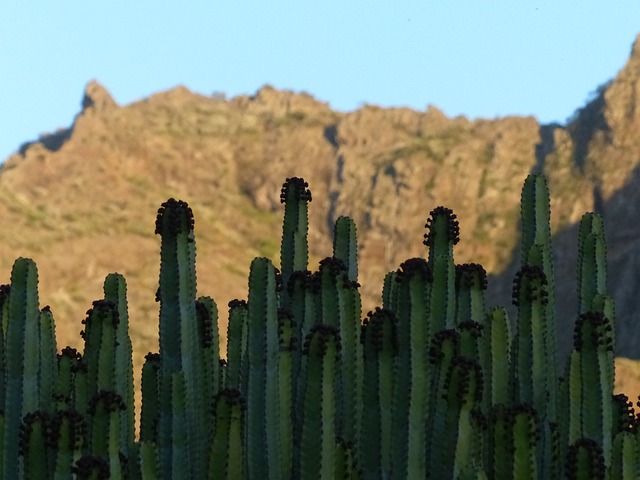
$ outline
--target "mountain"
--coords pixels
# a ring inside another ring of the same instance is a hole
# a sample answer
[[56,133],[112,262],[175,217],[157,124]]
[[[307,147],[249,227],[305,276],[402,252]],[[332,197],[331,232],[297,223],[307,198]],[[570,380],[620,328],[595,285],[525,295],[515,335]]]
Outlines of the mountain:
[[637,222],[640,187],[640,36],[625,67],[564,125],[540,125],[533,116],[486,119],[448,118],[433,105],[423,111],[367,105],[350,113],[340,113],[308,94],[263,87],[254,96],[197,95],[182,86],[125,106],[118,106],[106,89],[95,81],[88,84],[73,125],[25,144],[0,167],[0,281],[8,284],[12,263],[17,256],[31,256],[39,265],[41,305],[51,304],[58,329],[59,346],[80,346],[80,323],[93,300],[102,297],[101,285],[106,273],[118,271],[127,277],[135,361],[138,366],[147,351],[157,351],[158,307],[154,300],[159,270],[159,239],[153,236],[157,208],[169,197],[182,198],[192,206],[196,220],[198,291],[215,297],[224,320],[227,303],[234,298],[245,298],[250,260],[256,256],[270,256],[278,264],[282,211],[279,201],[280,187],[286,177],[301,176],[308,181],[314,198],[310,206],[310,266],[331,253],[330,231],[337,216],[350,215],[357,221],[360,250],[360,269],[364,309],[379,305],[383,276],[409,257],[425,255],[422,239],[427,214],[439,204],[452,208],[460,220],[461,241],[456,248],[456,261],[482,263],[490,273],[488,304],[509,304],[513,279],[519,262],[518,237],[521,187],[526,176],[534,170],[546,173],[550,185],[560,342],[563,355],[569,350],[576,313],[575,277],[577,224],[585,211],[603,213],[607,227],[610,288],[617,307],[617,355],[640,359],[640,275],[640,227]]

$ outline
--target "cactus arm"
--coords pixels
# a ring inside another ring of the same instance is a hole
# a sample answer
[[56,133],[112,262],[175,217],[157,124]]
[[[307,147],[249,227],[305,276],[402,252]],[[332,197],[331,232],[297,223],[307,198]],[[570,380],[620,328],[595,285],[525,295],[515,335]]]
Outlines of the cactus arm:
[[348,279],[352,282],[358,282],[357,240],[356,229],[355,222],[350,218],[346,216],[340,216],[336,221],[334,226],[333,245],[333,256],[342,261],[347,268]]
[[596,295],[606,293],[607,287],[606,248],[604,226],[601,216],[594,213],[585,213],[580,222],[578,240],[578,313],[581,314],[593,309],[593,300]]
[[85,446],[86,425],[83,417],[73,410],[63,410],[56,412],[51,423],[51,432],[52,452],[53,480],[61,480],[71,478],[71,474],[72,466],[79,460],[82,455],[82,451]]
[[511,368],[510,363],[510,346],[511,340],[510,325],[506,309],[497,306],[488,313],[485,332],[482,342],[482,355],[486,357],[485,364],[489,366],[485,369],[485,386],[489,391],[486,397],[491,405],[507,404],[511,401],[509,381]]
[[183,372],[186,405],[187,439],[190,456],[188,474],[195,478],[204,478],[208,464],[206,463],[210,424],[201,418],[210,400],[205,397],[202,379],[204,375],[203,350],[198,341],[198,320],[196,310],[196,280],[194,223],[192,210],[185,202],[170,199],[159,208],[156,223],[156,233],[161,235],[161,259],[158,298],[160,302],[160,355],[161,359],[160,390],[161,403],[159,429],[159,453],[162,471],[173,474],[170,449],[174,421],[172,405],[173,378],[176,372]]
[[612,455],[611,464],[609,472],[609,478],[613,479],[628,480],[633,480],[637,479],[640,473],[638,467],[638,448],[636,435],[631,431],[621,431],[616,434],[613,440],[612,447]]
[[3,454],[3,478],[19,478],[18,435],[22,418],[29,412],[39,410],[39,394],[38,373],[40,340],[39,329],[39,312],[37,287],[38,277],[36,266],[32,259],[18,258],[14,263],[11,275],[11,292],[9,298],[9,315],[5,340],[5,376],[6,385],[3,392],[5,396]]
[[140,476],[141,480],[156,480],[161,477],[159,469],[159,462],[157,446],[154,442],[144,441],[139,442],[139,448],[138,459],[140,471]]
[[33,412],[28,413],[24,418],[21,425],[19,439],[20,449],[20,454],[23,458],[22,464],[24,477],[19,478],[34,479],[46,479],[50,470],[50,458],[48,446],[48,430],[49,418],[45,411],[38,410]]
[[596,441],[588,438],[581,438],[569,446],[565,466],[565,472],[567,480],[604,480],[606,477],[606,469],[602,450]]
[[281,478],[280,469],[282,462],[280,455],[278,398],[278,364],[277,309],[278,301],[276,289],[276,273],[271,261],[265,258],[255,258],[251,264],[249,280],[248,317],[248,343],[247,347],[248,365],[247,408],[247,463],[249,478]]
[[149,443],[151,442],[158,443],[158,421],[160,408],[159,391],[159,381],[160,355],[149,352],[145,357],[145,361],[142,368],[142,377],[141,381],[142,397],[142,401],[140,423],[140,441]]
[[424,236],[424,244],[429,247],[429,264],[432,270],[433,280],[430,311],[432,318],[431,322],[433,331],[438,331],[445,328],[453,328],[455,321],[455,267],[453,255],[453,246],[459,242],[459,224],[453,211],[441,206],[431,211],[425,227],[428,231]]
[[414,258],[403,262],[395,276],[397,285],[397,325],[398,353],[394,367],[394,376],[392,440],[393,476],[397,478],[425,478],[427,463],[423,455],[426,449],[426,432],[425,428],[429,395],[428,387],[430,376],[427,349],[423,347],[428,344],[431,334],[429,326],[429,299],[431,276],[431,271],[426,261],[420,258]]
[[336,409],[335,382],[339,367],[340,341],[337,328],[327,325],[315,325],[305,340],[304,352],[306,364],[303,382],[302,407],[299,478],[328,480],[335,478],[336,442]]
[[244,478],[244,467],[245,463],[243,425],[244,402],[239,391],[234,389],[223,389],[216,396],[214,405],[216,420],[216,430],[211,447],[211,451],[208,475],[208,479],[239,480]]
[[609,333],[613,330],[609,320],[601,312],[588,312],[581,315],[576,323],[575,338],[575,348],[580,357],[580,368],[579,372],[582,391],[580,409],[581,427],[581,436],[595,440],[601,446],[605,464],[609,465],[611,456],[611,433],[613,426],[613,403],[612,399],[614,380],[610,373],[614,369],[610,366],[614,363],[613,352],[613,347]]
[[127,446],[127,450],[132,454],[135,438],[134,380],[133,375],[133,352],[131,340],[129,333],[129,322],[126,280],[122,274],[112,273],[106,276],[103,286],[104,299],[113,303],[116,307],[118,320],[116,328],[115,365],[116,379],[116,392],[121,395],[126,406],[126,415],[122,416],[121,430],[123,439]]
[[[308,266],[308,242],[307,238],[308,226],[308,204],[311,200],[311,193],[308,189],[308,183],[301,178],[294,177],[286,179],[281,191],[280,200],[285,206],[281,247],[281,269],[285,295],[287,294],[287,288],[290,277],[294,271],[306,270]],[[289,302],[285,301],[284,306],[289,307]]]
[[279,413],[280,419],[279,423],[282,466],[282,472],[283,478],[290,478],[292,471],[293,449],[293,437],[294,427],[293,423],[295,395],[294,370],[293,356],[297,349],[298,340],[294,337],[297,330],[293,316],[288,310],[280,308],[278,312],[278,340],[279,344],[278,363],[278,372],[279,376],[278,383]]
[[484,291],[487,287],[487,275],[485,270],[480,264],[464,264],[456,266],[456,291],[457,295],[456,306],[456,324],[468,321],[473,321],[479,323],[483,323],[485,316],[485,308]]
[[57,350],[54,319],[49,307],[45,306],[40,312],[40,337],[39,364],[38,368],[40,379],[40,402],[41,408],[49,414],[53,414],[56,404],[52,401],[55,390],[55,380],[57,376],[57,365],[56,356]]
[[91,399],[89,405],[89,436],[90,440],[89,444],[90,450],[93,454],[107,460],[111,474],[115,478],[121,478],[125,470],[121,462],[120,454],[121,436],[120,432],[121,418],[121,412],[125,410],[126,406],[121,396],[114,392],[103,390],[95,394]]
[[537,435],[536,433],[538,421],[536,411],[532,408],[525,405],[522,405],[515,408],[512,412],[512,419],[513,443],[514,447],[513,456],[513,478],[526,480],[527,479],[535,480],[538,476],[537,467]]
[[246,301],[237,299],[229,302],[228,326],[227,341],[227,363],[226,380],[225,384],[227,389],[238,389],[242,391],[246,391],[244,382],[246,375],[243,374],[244,370],[243,366],[246,361],[247,333],[248,310]]
[[382,305],[385,310],[395,311],[396,307],[396,296],[398,283],[396,280],[397,272],[388,272],[385,276],[383,285],[382,298]]
[[362,328],[361,340],[363,344],[363,414],[360,449],[360,455],[364,478],[378,478],[390,474],[391,462],[390,454],[391,450],[391,442],[393,377],[393,369],[394,359],[397,354],[397,343],[396,318],[390,310],[376,308],[374,312],[369,312]]

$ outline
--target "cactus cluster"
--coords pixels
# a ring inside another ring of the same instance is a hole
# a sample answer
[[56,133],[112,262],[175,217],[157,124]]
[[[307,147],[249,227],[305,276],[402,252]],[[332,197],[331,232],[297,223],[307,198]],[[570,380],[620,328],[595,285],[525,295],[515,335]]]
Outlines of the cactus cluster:
[[31,259],[16,259],[10,285],[0,286],[0,477],[10,479],[116,478],[137,479],[435,479],[631,479],[640,478],[640,418],[625,395],[614,395],[614,306],[606,285],[606,250],[602,218],[589,212],[580,223],[577,274],[578,298],[573,349],[564,366],[556,360],[555,310],[548,188],[543,175],[529,175],[522,190],[522,261],[512,289],[517,318],[509,319],[505,307],[485,305],[487,274],[480,264],[455,264],[454,251],[461,232],[454,212],[437,206],[426,221],[428,256],[408,259],[385,276],[380,306],[363,317],[359,292],[356,227],[349,217],[338,217],[333,231],[333,255],[320,261],[316,271],[309,270],[307,233],[310,192],[303,178],[287,178],[280,195],[285,208],[279,268],[268,258],[254,258],[249,271],[247,299],[230,301],[225,360],[221,358],[217,305],[211,297],[196,297],[196,250],[193,213],[185,202],[170,199],[159,208],[155,232],[161,236],[160,278],[156,299],[159,303],[159,352],[147,354],[142,371],[142,407],[136,435],[132,358],[125,278],[111,273],[104,282],[104,298],[95,301],[82,324],[83,352],[67,347],[57,353],[53,315],[49,307],[39,308],[37,267]]

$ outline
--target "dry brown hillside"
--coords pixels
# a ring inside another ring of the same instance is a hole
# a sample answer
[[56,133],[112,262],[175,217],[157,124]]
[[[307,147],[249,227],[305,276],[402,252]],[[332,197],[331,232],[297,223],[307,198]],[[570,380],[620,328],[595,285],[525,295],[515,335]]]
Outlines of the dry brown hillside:
[[108,272],[124,273],[129,287],[131,329],[137,366],[147,352],[157,350],[157,305],[154,300],[159,271],[159,239],[153,236],[156,209],[169,197],[182,198],[192,206],[196,219],[198,291],[216,298],[224,320],[228,300],[246,297],[248,267],[253,256],[269,256],[278,264],[281,225],[280,186],[286,177],[302,176],[309,182],[314,201],[310,204],[310,251],[312,267],[331,252],[330,230],[338,215],[352,215],[358,226],[362,291],[366,310],[378,304],[382,277],[407,258],[425,254],[422,237],[428,211],[441,204],[453,209],[461,221],[461,241],[456,250],[456,261],[482,263],[491,273],[489,303],[508,303],[517,254],[519,205],[522,181],[533,170],[546,172],[552,193],[552,229],[556,237],[556,266],[561,350],[567,352],[575,313],[575,225],[586,210],[603,212],[607,226],[610,265],[610,289],[617,303],[618,354],[640,359],[640,324],[634,319],[640,308],[640,233],[637,226],[640,152],[640,40],[636,43],[626,67],[565,125],[541,125],[532,117],[513,117],[488,120],[447,117],[434,106],[423,111],[365,106],[351,113],[338,113],[309,95],[263,87],[254,95],[229,99],[198,95],[180,87],[125,106],[117,106],[104,87],[93,81],[87,87],[80,111],[72,126],[24,145],[0,169],[0,281],[7,282],[16,256],[32,256],[39,266],[41,303],[51,305],[56,320],[59,345],[79,345],[80,322],[94,299],[102,297],[101,283]]

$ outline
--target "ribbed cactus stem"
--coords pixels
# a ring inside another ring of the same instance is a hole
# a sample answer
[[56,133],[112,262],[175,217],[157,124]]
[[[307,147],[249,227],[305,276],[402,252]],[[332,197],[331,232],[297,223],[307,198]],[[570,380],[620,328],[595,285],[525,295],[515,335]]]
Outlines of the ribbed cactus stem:
[[127,292],[127,285],[124,276],[118,273],[112,273],[106,277],[103,285],[104,299],[113,303],[117,309],[118,321],[116,328],[116,348],[115,355],[116,387],[115,391],[122,396],[124,402],[127,407],[125,415],[121,417],[121,431],[124,442],[126,439],[127,450],[131,453],[134,446],[135,434],[134,388],[133,371],[133,352],[131,340],[129,333],[129,322]]
[[182,413],[176,416],[172,394],[175,390],[174,385],[175,374],[179,372],[183,374],[186,407],[184,414],[187,424],[187,441],[190,458],[187,474],[194,478],[204,478],[207,467],[207,440],[209,436],[210,423],[202,420],[208,408],[203,382],[204,371],[202,345],[198,342],[198,321],[196,311],[196,296],[195,242],[193,214],[187,203],[170,198],[159,209],[156,221],[156,233],[161,235],[161,259],[158,298],[160,302],[160,354],[161,358],[160,389],[159,452],[162,473],[170,477],[176,474],[172,466],[171,439],[176,436],[171,432]]
[[351,282],[358,282],[357,240],[355,221],[349,217],[345,216],[340,216],[336,221],[334,226],[333,243],[333,256],[343,262],[347,269],[348,277]]
[[248,477],[255,478],[280,479],[282,462],[280,450],[278,363],[278,329],[277,310],[278,304],[276,270],[270,260],[265,258],[257,258],[252,261],[249,278],[248,315],[248,343],[247,347],[248,367],[247,406],[247,447]]
[[590,310],[595,310],[593,303],[596,296],[606,294],[607,290],[607,280],[606,247],[603,222],[601,217],[594,213],[586,213],[582,218],[580,223],[578,243],[578,313],[582,314]]
[[394,363],[398,350],[396,325],[397,321],[392,311],[376,308],[374,312],[369,312],[362,327],[361,341],[363,345],[363,398],[360,455],[363,472],[365,479],[383,478],[391,474],[391,454],[392,440]]
[[30,479],[46,479],[51,469],[51,460],[48,446],[49,438],[48,432],[49,428],[49,417],[44,411],[38,410],[29,413],[25,416],[22,422],[19,436],[20,454],[23,459],[23,469],[21,478]]
[[61,410],[56,413],[51,422],[52,465],[54,472],[53,478],[56,480],[70,478],[73,465],[81,458],[86,442],[86,423],[83,417],[74,410]]
[[285,207],[281,248],[281,270],[284,287],[288,285],[289,279],[294,271],[306,270],[308,265],[308,243],[307,239],[308,225],[308,204],[311,200],[311,193],[308,188],[308,183],[299,177],[287,178],[282,187],[280,198]]
[[281,307],[278,311],[278,340],[279,344],[278,363],[278,383],[279,413],[280,417],[279,428],[282,464],[282,474],[285,479],[291,477],[293,465],[294,434],[295,398],[296,397],[294,371],[294,356],[298,347],[299,340],[295,336],[297,330],[293,316],[290,311]]
[[126,471],[120,456],[121,436],[120,432],[121,414],[126,408],[122,397],[114,392],[102,390],[96,393],[89,402],[90,432],[89,437],[89,446],[91,453],[105,459],[108,463],[111,474],[114,478],[122,477]]
[[486,358],[485,362],[487,366],[484,371],[485,385],[488,391],[486,395],[489,405],[507,404],[511,399],[509,380],[511,369],[511,339],[510,324],[505,307],[495,307],[488,313],[483,336],[481,343],[483,351],[482,355]]
[[248,316],[248,309],[246,301],[236,299],[229,302],[228,324],[227,337],[227,357],[226,388],[231,389],[237,389],[241,391],[246,391],[246,360]]
[[142,378],[141,382],[142,396],[142,402],[140,424],[140,440],[144,442],[158,442],[158,421],[160,408],[159,387],[160,354],[149,352],[145,357],[145,361],[142,368]]
[[485,316],[485,307],[484,292],[487,287],[487,275],[485,270],[481,265],[469,263],[456,266],[456,291],[457,295],[456,306],[456,322],[457,324],[471,320],[478,323],[483,323]]
[[55,385],[57,374],[57,364],[56,360],[57,348],[55,333],[55,325],[53,316],[49,306],[45,306],[40,312],[40,340],[39,363],[38,372],[39,370],[40,386],[41,408],[49,414],[53,414],[55,409],[55,404],[53,401],[55,390]]
[[513,356],[512,360],[515,401],[532,405],[541,416],[545,419],[549,403],[549,391],[555,387],[556,378],[549,378],[547,370],[551,353],[547,351],[547,336],[552,334],[546,330],[547,323],[548,281],[542,267],[525,265],[518,273],[514,282],[513,295],[513,302],[518,309],[517,328],[512,352]]
[[38,278],[37,268],[32,259],[18,258],[14,263],[11,275],[11,292],[9,298],[9,315],[5,340],[5,375],[4,402],[3,449],[4,457],[2,478],[19,479],[20,463],[18,456],[18,436],[22,419],[26,414],[41,409],[41,397],[38,370],[40,363],[40,328],[37,284]]
[[572,362],[569,382],[580,389],[580,404],[570,403],[570,409],[578,408],[580,412],[579,417],[581,423],[579,433],[575,430],[572,431],[573,436],[569,438],[570,443],[576,441],[575,434],[595,440],[600,445],[605,463],[610,465],[613,421],[613,403],[612,399],[614,382],[612,365],[614,361],[613,352],[613,347],[610,334],[613,328],[609,320],[601,312],[586,312],[580,316],[576,324],[574,339],[574,346],[577,356]]
[[303,350],[305,356],[304,377],[302,381],[302,410],[300,432],[300,457],[297,478],[330,480],[335,478],[336,443],[336,408],[335,383],[340,365],[339,361],[341,344],[337,328],[326,325],[316,325],[306,338]]
[[395,276],[397,284],[397,330],[398,354],[395,359],[394,376],[392,441],[393,473],[394,478],[425,478],[427,464],[425,458],[427,435],[425,427],[428,408],[430,373],[427,346],[431,337],[429,321],[429,297],[432,279],[430,267],[423,258],[413,258],[402,263]]
[[597,442],[589,438],[581,438],[570,445],[565,464],[565,472],[567,480],[605,480],[607,472],[601,447]]
[[246,406],[240,392],[234,389],[223,389],[216,395],[214,406],[216,421],[216,430],[211,447],[211,451],[208,475],[209,479],[233,480],[245,478],[244,429],[244,414]]

